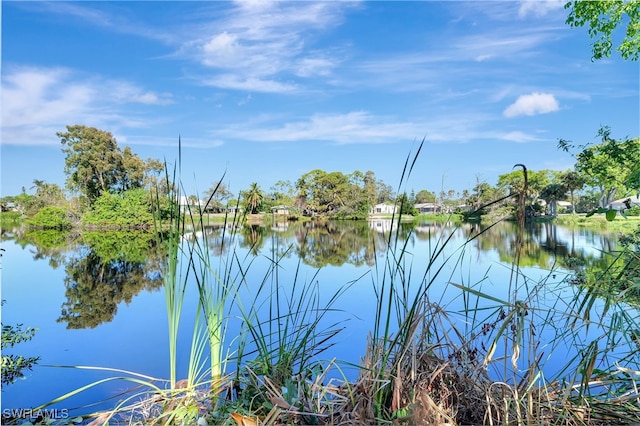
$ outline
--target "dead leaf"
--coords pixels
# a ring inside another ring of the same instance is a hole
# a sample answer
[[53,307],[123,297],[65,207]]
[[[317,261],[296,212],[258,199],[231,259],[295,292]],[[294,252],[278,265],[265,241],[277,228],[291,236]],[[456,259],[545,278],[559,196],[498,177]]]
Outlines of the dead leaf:
[[256,419],[237,413],[232,413],[230,414],[232,418],[236,422],[238,426],[258,426]]

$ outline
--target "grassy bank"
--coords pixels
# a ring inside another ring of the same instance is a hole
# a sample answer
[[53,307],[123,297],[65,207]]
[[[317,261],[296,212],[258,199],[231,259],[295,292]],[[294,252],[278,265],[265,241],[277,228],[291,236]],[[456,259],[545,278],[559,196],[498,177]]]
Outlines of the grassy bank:
[[563,214],[557,216],[554,221],[556,223],[563,226],[573,226],[597,229],[603,229],[628,233],[636,229],[640,224],[640,216],[630,216],[624,217],[618,214],[613,221],[608,221],[604,214],[598,214],[588,217],[584,214]]
[[434,213],[432,214],[422,214],[415,216],[414,221],[423,222],[444,224],[445,223],[449,223],[458,224],[462,223],[464,219],[463,215],[454,213],[449,214],[447,213]]

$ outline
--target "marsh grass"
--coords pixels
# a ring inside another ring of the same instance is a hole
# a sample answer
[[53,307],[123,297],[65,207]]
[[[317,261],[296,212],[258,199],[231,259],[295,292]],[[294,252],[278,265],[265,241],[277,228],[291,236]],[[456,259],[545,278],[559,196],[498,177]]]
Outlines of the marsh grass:
[[[229,250],[212,253],[207,218],[198,209],[181,211],[177,205],[179,172],[166,181],[171,208],[167,224],[158,223],[158,234],[169,249],[164,285],[169,331],[169,378],[161,380],[130,372],[110,370],[114,376],[73,391],[41,407],[57,403],[109,380],[128,380],[134,390],[121,398],[112,411],[93,414],[95,424],[105,424],[116,417],[131,423],[162,424],[236,424],[242,426],[282,424],[402,424],[576,425],[631,424],[640,422],[640,321],[637,309],[626,304],[624,295],[639,285],[625,274],[635,253],[631,252],[590,278],[587,286],[571,275],[557,281],[562,271],[551,270],[543,279],[531,280],[520,266],[519,254],[524,243],[524,215],[519,216],[519,233],[508,280],[498,295],[485,288],[489,273],[478,279],[465,272],[468,247],[483,236],[484,230],[456,245],[456,227],[431,234],[429,254],[424,259],[411,252],[406,236],[399,236],[403,215],[393,215],[384,253],[376,253],[373,270],[327,294],[319,288],[319,270],[307,278],[299,262],[289,271],[284,261],[294,247],[281,248],[278,241],[273,241],[266,268],[257,280],[252,270],[256,252],[250,249],[242,254],[235,247],[245,216],[225,216],[223,231],[215,245]],[[356,379],[345,375],[342,364],[326,355],[343,327],[336,306],[353,285],[370,285],[376,299],[375,317]],[[177,346],[182,314],[196,317],[189,349]],[[400,194],[422,149],[422,143],[414,154],[407,157],[398,188]],[[195,312],[182,312],[189,285],[195,286],[199,301]],[[615,294],[606,293],[605,283],[628,279],[625,290]],[[186,379],[178,368],[178,353],[190,352]],[[239,332],[230,338],[230,324]],[[567,356],[568,348],[575,348],[575,356]],[[446,294],[460,303],[447,302]]]
[[[436,236],[427,261],[417,260],[422,269],[416,268],[408,247],[390,232],[387,251],[376,266],[373,286],[378,302],[375,322],[358,381],[349,388],[349,402],[341,418],[344,423],[355,424],[385,423],[428,424],[572,424],[633,424],[640,420],[639,340],[631,331],[638,330],[638,311],[629,307],[620,293],[601,298],[606,290],[568,285],[571,275],[559,283],[554,281],[558,271],[552,270],[540,281],[532,281],[519,266],[520,252],[523,246],[524,214],[519,214],[519,232],[509,281],[504,283],[507,297],[501,298],[483,290],[483,279],[475,282],[445,276],[443,267],[448,263],[454,264],[456,270],[462,269],[465,247],[484,232],[477,234],[446,255],[444,249],[452,243],[453,232]],[[463,301],[463,310],[451,310],[431,298],[429,290],[437,281],[441,292],[456,288]],[[618,271],[608,267],[594,282],[620,281],[629,266],[619,266]],[[404,171],[410,173],[412,165],[408,158]],[[573,348],[576,354],[568,359],[566,355]]]

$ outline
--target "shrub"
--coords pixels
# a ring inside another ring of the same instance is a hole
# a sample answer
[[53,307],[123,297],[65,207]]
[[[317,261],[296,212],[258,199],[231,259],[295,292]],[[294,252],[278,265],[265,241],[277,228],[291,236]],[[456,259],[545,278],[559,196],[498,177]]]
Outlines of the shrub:
[[34,216],[34,217],[27,221],[27,225],[38,228],[47,229],[68,229],[72,226],[71,222],[67,219],[65,210],[59,207],[51,206],[41,208]]
[[3,229],[7,229],[13,227],[19,227],[22,222],[22,213],[15,211],[4,211],[0,213],[0,223]]
[[112,194],[108,192],[104,192],[97,198],[90,211],[83,217],[83,222],[88,225],[115,227],[139,227],[148,226],[153,224],[149,194],[144,189],[136,189],[126,191],[120,194]]
[[628,209],[625,210],[625,215],[630,216],[640,216],[640,206],[633,206],[632,208]]

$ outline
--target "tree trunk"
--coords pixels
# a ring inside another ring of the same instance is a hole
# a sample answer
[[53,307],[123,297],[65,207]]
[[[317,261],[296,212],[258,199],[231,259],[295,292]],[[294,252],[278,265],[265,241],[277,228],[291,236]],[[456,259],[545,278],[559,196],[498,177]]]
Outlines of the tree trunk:
[[574,193],[572,189],[570,192],[571,200],[571,214],[574,215],[575,213]]
[[602,208],[606,208],[613,200],[615,194],[616,188],[617,187],[612,187],[607,190],[608,191],[602,190],[602,194],[599,201],[600,201],[600,207]]

